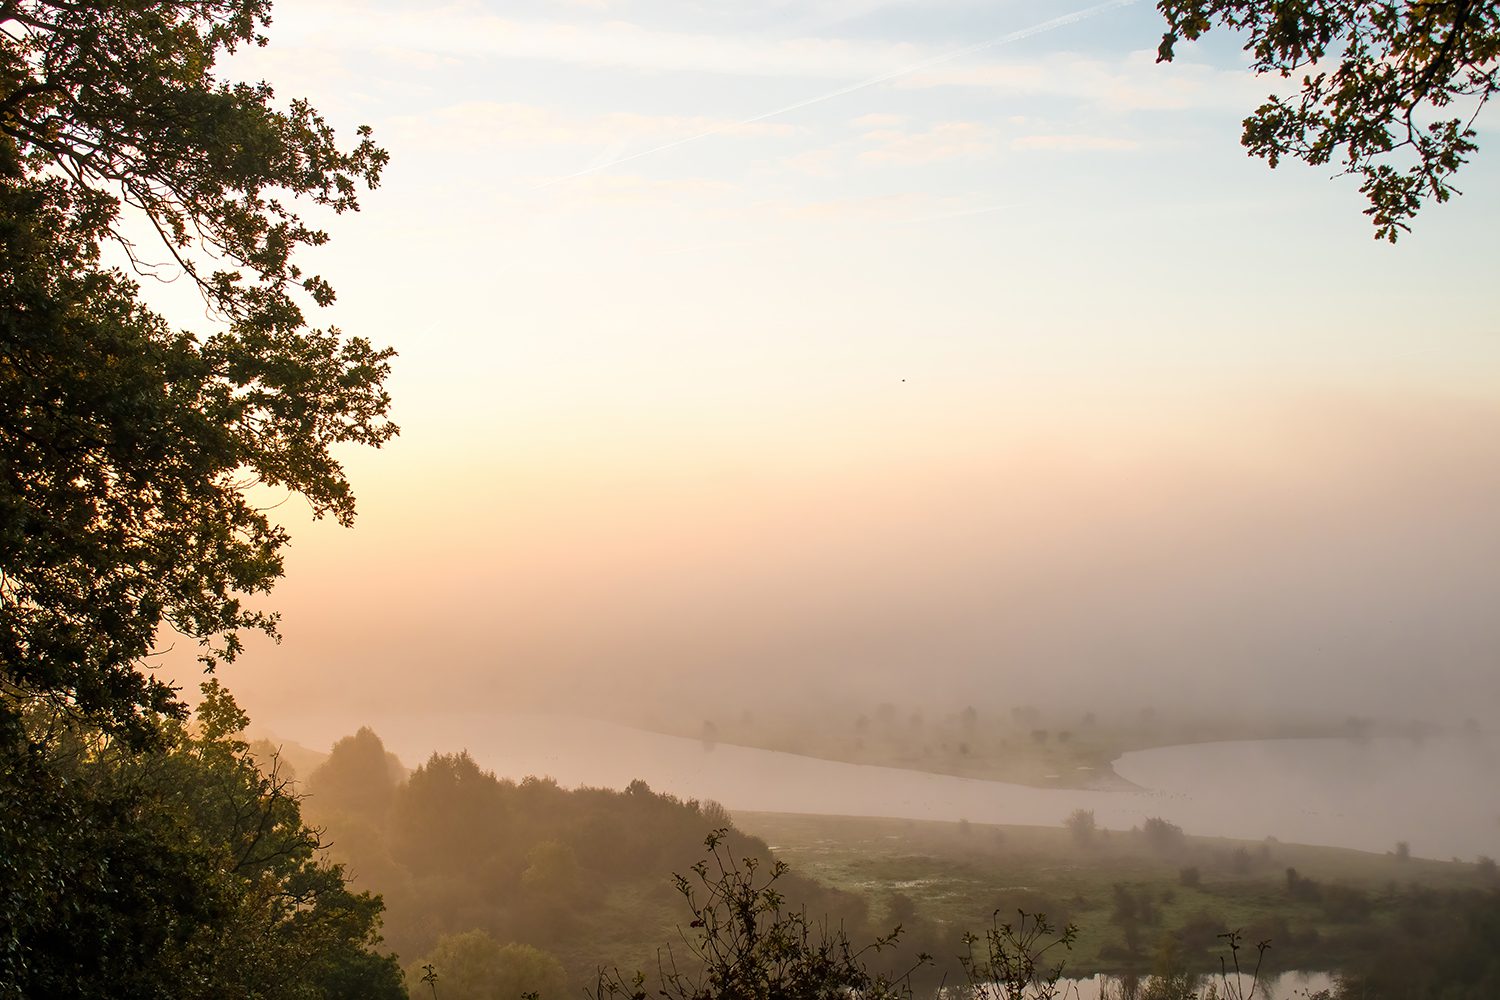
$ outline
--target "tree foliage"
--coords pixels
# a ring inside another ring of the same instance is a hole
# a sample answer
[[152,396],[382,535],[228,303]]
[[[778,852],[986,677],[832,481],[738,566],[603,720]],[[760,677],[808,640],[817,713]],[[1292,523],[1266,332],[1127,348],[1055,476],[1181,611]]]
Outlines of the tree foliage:
[[1475,118],[1500,85],[1500,6],[1477,0],[1159,0],[1168,28],[1159,47],[1159,62],[1172,60],[1178,40],[1195,40],[1217,24],[1244,33],[1254,72],[1299,79],[1300,91],[1293,97],[1272,96],[1244,121],[1243,145],[1274,167],[1286,156],[1314,165],[1335,164],[1360,178],[1377,237],[1395,242],[1428,198],[1445,203],[1455,192],[1453,176],[1476,148]]
[[395,958],[377,953],[380,899],[348,889],[343,869],[319,859],[320,837],[302,822],[296,798],[274,767],[262,772],[239,734],[247,720],[217,681],[206,683],[195,726],[169,721],[155,750],[137,751],[44,702],[34,701],[25,713],[27,750],[0,759],[0,998],[214,998],[245,995],[280,1000],[397,1000],[405,995]]
[[[157,713],[182,714],[174,694],[140,668],[164,626],[198,642],[207,665],[237,654],[244,629],[276,634],[275,615],[246,606],[245,597],[267,591],[281,574],[285,535],[249,493],[257,485],[301,494],[317,515],[350,521],[354,500],[331,446],[346,442],[379,445],[394,434],[383,384],[391,352],[307,322],[303,307],[333,302],[330,284],[302,270],[297,253],[328,238],[294,210],[298,201],[335,214],[356,209],[358,188],[375,186],[387,157],[363,128],[348,148],[306,101],[277,102],[270,85],[222,81],[213,73],[217,57],[242,45],[263,45],[269,0],[5,0],[0,3],[0,397],[0,721],[14,725],[17,697],[40,692],[139,737]],[[105,246],[121,247],[138,273],[185,277],[201,289],[213,321],[202,333],[177,331],[143,304],[136,278],[106,262]],[[142,245],[131,235],[142,230],[157,237]]]
[[[1065,962],[1055,950],[1069,951],[1079,932],[1071,923],[1057,930],[1044,914],[1018,909],[1016,921],[1002,920],[997,910],[982,938],[971,933],[964,935],[965,954],[961,956],[961,962],[974,1000],[1052,1000],[1064,991],[1057,985],[1063,976]],[[975,946],[982,943],[984,948],[976,952]]]
[[518,943],[501,944],[482,929],[440,937],[427,957],[409,966],[407,980],[416,985],[429,975],[435,980],[435,988],[413,986],[412,994],[420,1000],[428,992],[444,1000],[517,1000],[528,995],[554,1000],[567,996],[567,979],[564,969],[556,957],[538,948]]

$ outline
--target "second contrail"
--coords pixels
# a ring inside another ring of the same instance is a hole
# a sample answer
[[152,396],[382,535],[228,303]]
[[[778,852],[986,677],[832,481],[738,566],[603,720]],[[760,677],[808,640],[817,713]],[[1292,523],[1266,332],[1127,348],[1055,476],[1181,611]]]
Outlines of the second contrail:
[[666,151],[737,128],[743,127],[869,88],[977,52],[1009,44],[1088,19],[1110,10],[1135,4],[1138,0],[1107,0],[1101,3],[1056,17],[1025,28],[956,49],[799,101],[735,122],[719,125],[705,131],[624,156],[611,159],[542,183],[540,188],[607,170],[619,165]]

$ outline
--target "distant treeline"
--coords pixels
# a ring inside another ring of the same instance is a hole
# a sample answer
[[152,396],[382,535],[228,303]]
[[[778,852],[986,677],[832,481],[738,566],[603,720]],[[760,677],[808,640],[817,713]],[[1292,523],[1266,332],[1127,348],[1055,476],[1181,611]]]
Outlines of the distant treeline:
[[[467,753],[434,755],[409,774],[384,748],[378,736],[367,727],[336,743],[330,756],[305,778],[303,808],[310,821],[325,828],[333,858],[346,864],[357,886],[383,895],[386,906],[383,937],[407,966],[409,987],[416,996],[425,964],[460,963],[512,966],[523,959],[542,970],[553,955],[565,971],[568,995],[577,995],[604,965],[632,969],[656,965],[657,949],[676,940],[682,905],[671,875],[686,872],[702,857],[705,833],[720,827],[730,828],[723,845],[738,857],[772,857],[765,842],[737,831],[720,805],[655,793],[639,779],[623,790],[588,788],[566,790],[548,778],[502,779],[481,768]],[[789,874],[779,884],[791,904],[844,926],[852,936],[869,934],[866,904],[859,897]],[[497,959],[498,950],[513,943],[532,950]],[[531,988],[556,982],[545,977]]]
[[[579,995],[594,984],[600,969],[647,970],[684,959],[685,910],[673,879],[703,857],[705,832],[726,827],[721,847],[738,859],[774,860],[766,842],[737,830],[720,805],[656,793],[640,780],[623,789],[564,789],[549,778],[500,779],[463,753],[433,756],[409,774],[368,728],[342,740],[302,783],[304,814],[325,828],[334,859],[345,863],[357,886],[385,897],[385,942],[399,953],[412,996],[427,996],[433,984],[441,998]],[[1493,890],[1444,890],[1389,884],[1381,892],[1311,879],[1292,869],[1221,886],[1238,905],[1262,912],[1245,930],[1247,940],[1269,937],[1276,969],[1342,967],[1345,976],[1339,997],[1461,999],[1500,996],[1500,894]],[[920,952],[934,956],[909,982],[919,993],[961,976],[959,929],[987,922],[991,913],[958,913],[935,921],[892,883],[856,893],[835,890],[788,871],[776,884],[787,906],[859,943],[901,927],[898,943],[870,956],[881,970],[909,971]],[[1139,963],[1143,993],[1166,972],[1186,983],[1203,955],[1221,950],[1226,921],[1197,910],[1179,922],[1165,920],[1153,891],[1116,884],[1106,933],[1125,934],[1127,966]],[[1008,891],[999,907],[1046,911],[1059,926],[1085,903]],[[1185,854],[1182,831],[1157,820],[1139,833],[1141,845],[1165,861]],[[1100,835],[1076,813],[1066,824],[1079,850]],[[1202,877],[1197,866],[1174,871],[1179,892],[1196,893]],[[1478,868],[1479,882],[1494,881],[1493,863]]]

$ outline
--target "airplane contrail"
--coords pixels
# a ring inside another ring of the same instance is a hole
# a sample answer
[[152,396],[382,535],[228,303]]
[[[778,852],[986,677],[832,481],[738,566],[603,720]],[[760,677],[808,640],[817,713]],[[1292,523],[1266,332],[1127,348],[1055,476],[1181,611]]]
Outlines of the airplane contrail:
[[862,90],[980,51],[1009,44],[1088,19],[1110,10],[1135,4],[1139,0],[1106,0],[1101,3],[1050,19],[1034,25],[953,50],[799,101],[735,122],[719,125],[705,131],[624,156],[617,157],[553,179],[538,185],[538,189],[603,171],[628,162],[660,153],[737,128],[753,124]]

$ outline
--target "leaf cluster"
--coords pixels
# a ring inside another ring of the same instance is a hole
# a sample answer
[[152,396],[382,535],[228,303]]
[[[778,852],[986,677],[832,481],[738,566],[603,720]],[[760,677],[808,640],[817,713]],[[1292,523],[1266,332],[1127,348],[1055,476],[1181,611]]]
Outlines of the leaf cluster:
[[1314,165],[1335,164],[1360,179],[1377,238],[1395,242],[1428,198],[1443,203],[1457,192],[1452,177],[1477,148],[1475,119],[1500,86],[1500,6],[1480,0],[1163,0],[1158,5],[1169,26],[1159,48],[1159,62],[1172,60],[1178,40],[1195,40],[1218,24],[1243,34],[1254,72],[1298,79],[1300,89],[1294,97],[1271,96],[1244,121],[1242,143],[1274,168],[1286,156]]
[[[1065,962],[1060,957],[1054,965],[1048,954],[1057,949],[1070,950],[1078,934],[1077,928],[1070,923],[1059,930],[1049,923],[1045,914],[1018,910],[1015,922],[1000,919],[999,910],[992,915],[991,924],[982,937],[967,932],[963,938],[965,953],[959,958],[973,996],[1001,1000],[1051,1000],[1059,994],[1058,984],[1063,976]],[[982,941],[983,951],[975,950]]]
[[[268,0],[8,0],[0,4],[0,396],[0,693],[0,726],[15,722],[11,699],[38,692],[142,740],[160,715],[183,713],[174,693],[142,669],[163,627],[196,641],[207,667],[238,654],[246,629],[276,636],[276,615],[247,605],[279,579],[287,533],[261,507],[277,491],[303,496],[315,515],[352,522],[355,499],[332,449],[345,442],[378,446],[395,435],[384,385],[392,353],[362,338],[308,326],[303,307],[333,302],[328,282],[302,271],[296,253],[328,238],[293,210],[300,203],[337,213],[358,209],[357,190],[375,186],[387,157],[363,128],[349,149],[305,100],[278,105],[269,85],[223,82],[214,75],[215,58],[244,44],[263,44]],[[144,304],[136,278],[105,264],[103,247],[120,246],[138,273],[187,277],[200,289],[214,322],[202,334],[175,330]],[[129,236],[144,219],[169,261],[157,267]]]
[[196,723],[169,722],[153,749],[133,748],[38,699],[24,713],[25,740],[0,758],[0,998],[215,998],[238,995],[303,1000],[364,997],[387,1000],[405,996],[395,959],[377,954],[380,898],[350,890],[343,869],[319,859],[320,836],[302,822],[297,798],[275,764],[262,771],[239,734],[246,718],[216,681],[205,684]]

